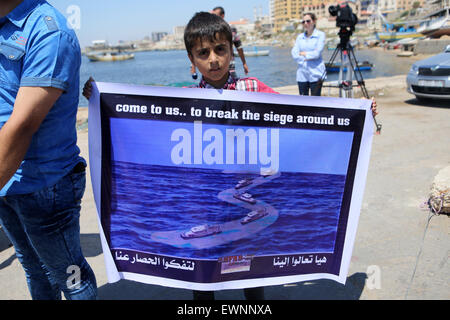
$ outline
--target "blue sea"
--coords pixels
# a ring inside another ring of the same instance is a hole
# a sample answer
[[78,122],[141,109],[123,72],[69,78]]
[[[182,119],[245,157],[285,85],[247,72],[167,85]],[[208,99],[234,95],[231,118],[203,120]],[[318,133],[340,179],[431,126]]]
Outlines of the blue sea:
[[202,169],[146,165],[124,162],[113,162],[112,179],[111,248],[130,249],[149,253],[192,258],[211,259],[233,255],[263,255],[322,252],[333,252],[345,182],[345,175],[338,175],[282,172],[280,177],[251,189],[251,193],[255,199],[262,200],[277,209],[279,214],[278,219],[265,229],[238,240],[202,250],[176,247],[166,244],[153,241],[151,237],[152,232],[188,229],[193,226],[207,222],[218,224],[242,218],[248,213],[248,209],[221,201],[217,196],[219,192],[232,187],[242,178],[255,178],[257,175],[231,173],[210,169]]
[[[143,85],[173,86],[178,87],[194,84],[198,82],[192,79],[190,73],[190,62],[184,49],[175,51],[159,51],[137,52],[133,60],[110,62],[90,62],[86,56],[82,57],[80,92],[86,80],[91,76],[97,81],[123,83]],[[258,47],[258,49],[270,49],[270,56],[246,57],[250,71],[249,76],[256,77],[269,86],[273,88],[292,85],[296,85],[296,65],[290,54],[291,48],[269,47]],[[399,75],[408,73],[411,63],[401,58],[390,55],[388,60],[382,52],[367,49],[355,50],[356,59],[360,62],[368,60],[376,66],[370,71],[362,71],[363,79]],[[239,76],[244,76],[241,60],[236,57],[236,69]],[[328,62],[334,51],[324,49],[323,59]],[[339,76],[335,73],[327,75],[327,81],[336,80]],[[87,100],[80,95],[80,106],[88,106]],[[253,50],[253,48],[245,48],[245,50]]]

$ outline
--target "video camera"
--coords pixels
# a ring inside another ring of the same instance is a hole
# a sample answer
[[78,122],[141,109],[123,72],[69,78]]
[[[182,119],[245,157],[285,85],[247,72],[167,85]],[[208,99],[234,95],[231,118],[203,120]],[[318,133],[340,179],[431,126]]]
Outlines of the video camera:
[[351,8],[346,1],[344,3],[334,6],[330,6],[328,10],[331,16],[336,16],[336,26],[342,28],[350,28],[350,32],[355,30],[355,25],[357,24],[358,20],[357,16],[353,12]]

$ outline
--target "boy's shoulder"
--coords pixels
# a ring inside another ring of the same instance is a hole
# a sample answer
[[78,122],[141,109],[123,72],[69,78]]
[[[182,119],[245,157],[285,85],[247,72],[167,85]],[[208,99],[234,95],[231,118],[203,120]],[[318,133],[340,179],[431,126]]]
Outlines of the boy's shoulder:
[[[262,82],[258,79],[254,77],[235,78],[230,75],[228,79],[223,88],[223,89],[228,90],[234,90],[252,92],[259,92],[274,93],[279,94],[277,92]],[[214,88],[210,85],[202,78],[198,85],[192,85],[186,88]]]
[[235,90],[243,91],[256,92],[277,93],[278,93],[271,88],[255,77],[244,77],[246,78],[241,78],[236,80],[236,85]]

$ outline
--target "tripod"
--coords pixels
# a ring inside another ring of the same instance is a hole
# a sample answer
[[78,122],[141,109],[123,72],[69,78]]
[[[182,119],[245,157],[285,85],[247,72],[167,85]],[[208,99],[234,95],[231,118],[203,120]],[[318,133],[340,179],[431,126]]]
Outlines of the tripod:
[[[369,95],[365,86],[365,83],[352,46],[350,42],[350,38],[353,32],[353,28],[340,27],[341,28],[338,34],[340,38],[340,42],[337,46],[332,55],[329,64],[331,67],[339,53],[341,63],[339,66],[339,77],[337,82],[339,89],[339,97],[346,98],[353,98],[353,76],[354,76],[358,86],[360,87],[363,95],[366,99],[370,99]],[[376,127],[377,135],[381,132],[382,125],[377,123],[377,120],[373,117]],[[326,70],[321,78],[320,82],[323,83],[326,76]],[[336,86],[327,86],[331,88]],[[344,78],[344,72],[345,74],[345,81]]]

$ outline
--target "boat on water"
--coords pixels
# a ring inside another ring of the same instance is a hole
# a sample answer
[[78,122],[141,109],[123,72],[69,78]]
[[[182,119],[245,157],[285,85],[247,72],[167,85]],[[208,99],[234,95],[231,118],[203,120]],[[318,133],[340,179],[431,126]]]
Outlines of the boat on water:
[[[270,50],[259,50],[259,49],[255,47],[253,50],[244,50],[244,54],[246,57],[259,56],[268,56],[270,52]],[[233,53],[235,57],[239,57],[238,51],[237,53],[236,51]]]
[[252,184],[253,179],[245,179],[241,180],[236,184],[235,189],[239,189],[247,186]]
[[450,0],[437,0],[430,3],[429,13],[424,16],[424,20],[420,25],[418,29],[422,34],[428,37],[435,38],[439,38],[445,35],[450,35]]
[[424,36],[419,30],[411,30],[409,31],[393,31],[377,32],[376,35],[378,40],[383,41],[390,42],[397,41],[402,39],[415,38],[420,38]]
[[[363,62],[358,62],[358,66],[356,67],[355,65],[354,69],[357,70],[359,67],[359,70],[363,71],[367,71],[372,69],[374,66],[373,64],[368,61],[361,61]],[[325,62],[326,71],[330,73],[335,72],[339,72],[339,71],[341,64],[338,62],[331,63],[327,62],[326,64]],[[343,69],[344,72],[348,70],[347,69],[345,66]]]
[[98,53],[93,53],[87,54],[88,59],[93,62],[101,61],[105,62],[118,61],[122,61],[132,59],[134,59],[135,55],[131,53],[121,52],[96,52]]
[[387,20],[381,12],[378,6],[377,6],[373,15],[381,18],[383,31],[376,31],[375,34],[377,40],[385,42],[391,42],[409,38],[414,38],[412,39],[423,37],[423,35],[417,28],[420,24],[416,21],[390,22]]
[[234,198],[251,204],[255,204],[256,202],[257,201],[253,198],[251,194],[247,193],[239,194],[241,193],[237,193],[233,195]]
[[401,57],[410,57],[414,55],[414,52],[410,51],[402,51],[396,54],[398,55],[396,56]]
[[242,220],[241,218],[241,224],[246,224],[252,222],[261,218],[267,215],[268,213],[267,209],[266,208],[262,208],[257,210],[252,211],[246,215]]
[[180,235],[183,239],[187,239],[198,238],[204,237],[217,234],[222,232],[221,231],[220,226],[216,225],[210,225],[205,224],[193,227],[188,231],[180,234]]

